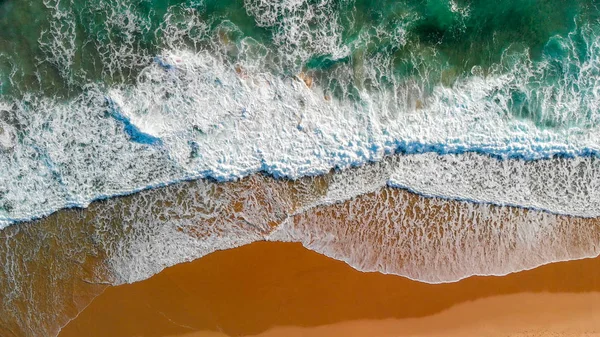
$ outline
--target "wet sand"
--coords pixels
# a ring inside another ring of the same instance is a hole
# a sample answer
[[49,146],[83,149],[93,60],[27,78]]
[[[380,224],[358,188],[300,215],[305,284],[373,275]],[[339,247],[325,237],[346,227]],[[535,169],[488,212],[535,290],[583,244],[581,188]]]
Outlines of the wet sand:
[[259,242],[243,247],[217,252],[192,262],[171,267],[145,281],[109,288],[92,302],[80,315],[62,330],[60,337],[99,336],[167,336],[204,337],[257,335],[266,337],[285,336],[558,336],[600,336],[600,258],[557,263],[502,277],[473,277],[451,284],[427,284],[392,275],[358,272],[346,264],[308,250],[296,243]]

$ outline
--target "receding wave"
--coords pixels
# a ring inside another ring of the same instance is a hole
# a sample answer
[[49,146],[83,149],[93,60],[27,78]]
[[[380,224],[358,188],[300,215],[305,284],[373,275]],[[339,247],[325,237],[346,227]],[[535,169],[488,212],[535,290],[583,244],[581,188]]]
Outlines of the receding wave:
[[[201,257],[217,250],[232,248],[261,240],[298,241],[308,248],[343,261],[360,270],[390,273],[426,282],[449,282],[473,275],[502,275],[556,261],[593,257],[600,253],[600,230],[597,219],[558,215],[544,211],[423,197],[401,189],[364,184],[366,176],[378,176],[382,166],[373,164],[365,167],[292,181],[255,174],[236,182],[217,182],[209,180],[197,180],[92,203],[88,208],[58,211],[44,219],[5,228],[1,233],[0,259],[4,262],[0,270],[1,318],[0,331],[4,336],[53,335],[107,285],[133,282],[145,279],[169,266]],[[332,202],[331,196],[344,201]]]

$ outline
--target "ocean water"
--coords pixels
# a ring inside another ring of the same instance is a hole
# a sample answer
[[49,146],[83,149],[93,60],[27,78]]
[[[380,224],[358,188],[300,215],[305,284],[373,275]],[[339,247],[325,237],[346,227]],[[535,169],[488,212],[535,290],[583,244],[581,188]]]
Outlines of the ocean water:
[[[168,266],[259,240],[294,241],[363,270],[391,273],[426,282],[451,282],[473,275],[502,275],[552,262],[599,255],[598,220],[600,207],[600,5],[591,0],[400,0],[158,0],[0,0],[0,261],[4,261],[0,285],[7,335],[53,335],[58,327],[19,312],[37,306],[54,322],[64,322],[70,314],[43,309],[62,304],[69,294],[37,292],[29,271],[51,264],[40,251],[56,252],[59,261],[80,261],[72,269],[48,268],[38,273],[53,275],[49,290],[66,280],[86,279],[89,284],[117,284],[145,279]],[[85,304],[77,303],[64,312],[76,312]],[[49,245],[44,241],[49,235],[62,244]]]
[[[598,156],[598,68],[599,64],[598,9],[594,1],[503,1],[491,3],[480,1],[209,1],[4,1],[1,5],[0,83],[1,165],[0,221],[5,225],[40,217],[65,207],[88,205],[91,201],[184,180],[208,177],[223,181],[237,179],[261,171],[277,177],[296,178],[378,161],[393,153],[484,154],[500,160],[510,158],[530,160]],[[546,207],[551,211],[569,213],[569,201],[564,208]],[[478,165],[477,157],[465,156],[461,161]],[[477,189],[460,197],[479,199]],[[434,194],[455,197],[442,188]],[[404,177],[402,186],[417,191]]]

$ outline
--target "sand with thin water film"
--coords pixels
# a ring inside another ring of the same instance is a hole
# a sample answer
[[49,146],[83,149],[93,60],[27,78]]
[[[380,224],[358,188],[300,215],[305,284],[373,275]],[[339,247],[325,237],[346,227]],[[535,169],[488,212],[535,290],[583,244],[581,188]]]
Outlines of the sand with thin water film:
[[501,277],[472,277],[455,283],[427,284],[392,275],[358,272],[346,264],[308,250],[296,243],[259,242],[239,248],[217,252],[192,262],[171,267],[145,281],[109,288],[101,295],[61,332],[60,337],[83,336],[183,336],[188,337],[265,336],[489,336],[600,336],[600,258],[556,263]]

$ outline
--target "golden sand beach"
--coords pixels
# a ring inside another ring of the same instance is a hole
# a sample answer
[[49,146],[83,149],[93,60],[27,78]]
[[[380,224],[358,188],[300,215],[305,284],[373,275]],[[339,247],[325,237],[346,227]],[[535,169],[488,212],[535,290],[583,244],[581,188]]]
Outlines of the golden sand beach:
[[258,242],[239,248],[216,252],[198,260],[169,268],[145,281],[109,288],[92,302],[82,313],[62,330],[60,337],[97,336],[179,336],[183,337],[250,336],[274,337],[319,336],[600,336],[600,258],[556,263],[501,277],[473,277],[453,283],[431,284],[413,281],[399,276],[359,272],[345,264],[306,249],[298,243]]

